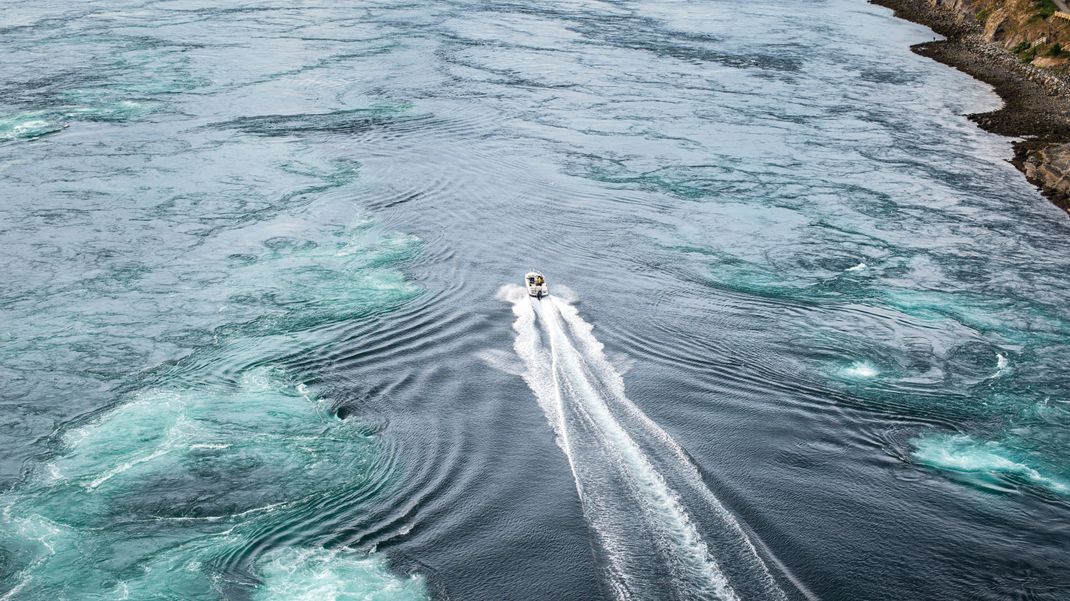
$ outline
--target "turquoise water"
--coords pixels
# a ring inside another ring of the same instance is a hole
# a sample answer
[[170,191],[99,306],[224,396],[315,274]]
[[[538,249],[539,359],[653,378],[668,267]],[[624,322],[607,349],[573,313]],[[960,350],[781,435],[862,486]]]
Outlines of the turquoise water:
[[[1064,599],[1070,594],[1065,555],[1070,545],[1070,411],[1067,219],[1008,165],[1012,141],[980,131],[963,114],[1000,106],[989,87],[908,51],[933,34],[861,1],[516,3],[512,2],[206,3],[186,0],[62,3],[34,0],[0,7],[0,275],[0,599],[576,599]],[[553,297],[532,302],[516,286],[533,267],[547,274]]]
[[[278,351],[300,352],[312,331],[395,308],[422,293],[392,267],[415,253],[419,242],[412,237],[380,232],[373,221],[360,219],[319,232],[319,242],[275,235],[264,241],[258,253],[234,254],[224,263],[226,271],[201,282],[197,302],[238,319],[212,329],[212,340],[176,362],[123,380],[141,382],[128,392],[117,393],[113,404],[70,421],[50,441],[47,457],[29,471],[18,488],[4,496],[5,569],[15,594],[67,598],[210,598],[249,590],[265,598],[426,598],[426,590],[420,577],[397,578],[376,554],[350,550],[323,550],[315,544],[315,528],[293,535],[279,530],[280,524],[314,521],[335,504],[354,509],[392,488],[398,458],[377,436],[377,426],[337,414],[337,402],[275,364]],[[249,556],[266,541],[277,540],[274,551],[252,561]],[[92,333],[104,337],[111,323],[103,319]],[[71,323],[52,323],[58,332],[70,329]]]
[[63,435],[58,452],[4,507],[9,565],[18,576],[17,590],[68,598],[197,598],[248,589],[262,590],[266,598],[320,598],[397,591],[386,598],[423,598],[426,592],[417,576],[403,581],[391,575],[380,559],[353,552],[332,552],[288,546],[258,560],[246,569],[264,581],[260,588],[225,571],[264,538],[278,537],[277,520],[300,520],[331,502],[357,503],[390,487],[394,463],[365,425],[335,417],[305,387],[266,367],[245,373],[234,388],[145,391]]

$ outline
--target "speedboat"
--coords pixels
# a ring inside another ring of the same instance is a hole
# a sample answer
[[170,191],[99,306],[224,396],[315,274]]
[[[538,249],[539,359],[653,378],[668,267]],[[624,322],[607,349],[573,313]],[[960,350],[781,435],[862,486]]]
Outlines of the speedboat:
[[540,298],[549,294],[549,289],[543,274],[533,271],[525,274],[525,282],[529,295],[533,297]]

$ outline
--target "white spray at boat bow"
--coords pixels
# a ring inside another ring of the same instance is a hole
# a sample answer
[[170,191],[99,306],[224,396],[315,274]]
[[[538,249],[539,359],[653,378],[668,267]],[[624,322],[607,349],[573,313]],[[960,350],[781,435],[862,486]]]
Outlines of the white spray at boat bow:
[[[522,377],[533,390],[569,462],[586,519],[597,540],[609,590],[620,600],[645,599],[785,599],[767,568],[736,519],[706,487],[697,468],[679,445],[625,396],[623,378],[605,356],[601,343],[593,336],[593,327],[582,319],[575,307],[556,295],[533,300],[520,285],[502,287],[498,296],[514,306],[515,350],[526,367]],[[689,510],[679,490],[701,510],[696,514]],[[715,535],[716,548],[711,549],[702,532]]]

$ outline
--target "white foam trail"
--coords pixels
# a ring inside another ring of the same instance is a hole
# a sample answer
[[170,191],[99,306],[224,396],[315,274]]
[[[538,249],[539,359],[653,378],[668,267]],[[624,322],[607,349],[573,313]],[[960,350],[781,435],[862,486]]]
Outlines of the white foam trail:
[[[740,585],[757,598],[781,599],[785,598],[738,522],[705,485],[696,466],[674,440],[625,397],[623,378],[606,357],[589,324],[583,321],[575,307],[555,295],[535,302],[518,286],[506,286],[498,296],[514,305],[516,339],[513,347],[526,366],[523,375],[547,417],[570,464],[585,516],[604,554],[608,587],[618,599],[714,599],[738,601]],[[678,490],[685,490],[702,505],[703,528],[713,528],[721,548],[711,551]],[[733,587],[724,568],[746,579]]]
[[843,373],[847,376],[853,378],[872,378],[879,375],[879,370],[867,361],[856,361],[846,368],[844,368]]
[[852,272],[864,270],[867,268],[867,264],[863,262],[846,269],[847,272]]
[[995,378],[1003,375],[1008,368],[1009,362],[1008,358],[1005,354],[1001,353],[997,353],[997,368],[995,374],[991,377]]

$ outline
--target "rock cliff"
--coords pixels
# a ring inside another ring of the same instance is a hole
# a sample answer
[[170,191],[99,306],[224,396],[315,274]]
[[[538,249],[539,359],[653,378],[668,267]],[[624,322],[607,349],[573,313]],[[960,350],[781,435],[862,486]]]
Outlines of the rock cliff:
[[916,45],[914,51],[959,69],[993,86],[1006,104],[1001,110],[969,116],[985,130],[1022,139],[1015,144],[1015,155],[1012,161],[1045,195],[1059,206],[1070,212],[1070,20],[1059,16],[1057,7],[1052,0],[870,0],[875,3],[895,9],[897,16],[930,26],[948,40]]

